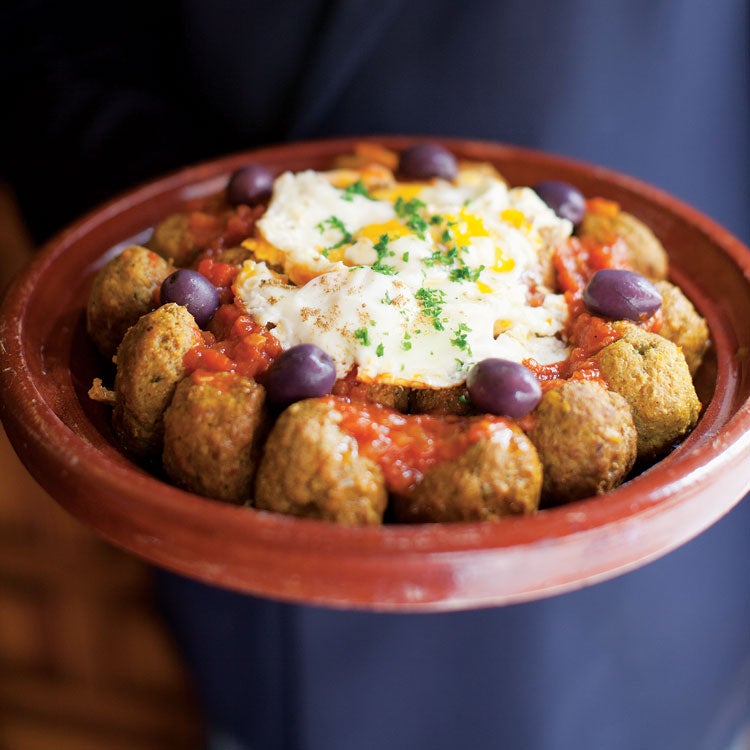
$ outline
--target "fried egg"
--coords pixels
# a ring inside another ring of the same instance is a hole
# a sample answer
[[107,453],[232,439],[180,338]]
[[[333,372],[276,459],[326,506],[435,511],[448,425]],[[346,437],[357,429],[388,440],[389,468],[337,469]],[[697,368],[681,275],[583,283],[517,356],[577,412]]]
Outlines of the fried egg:
[[257,321],[270,326],[284,349],[302,343],[316,343],[333,358],[340,378],[355,368],[361,381],[438,388],[463,383],[471,366],[485,358],[496,357],[520,362],[531,359],[543,364],[564,360],[568,351],[561,335],[568,313],[564,298],[545,289],[544,282],[549,277],[552,247],[572,234],[572,224],[560,218],[529,188],[509,188],[498,176],[465,168],[454,182],[402,183],[369,191],[360,180],[340,188],[331,173],[310,170],[278,176],[267,212],[256,224],[263,242],[275,249],[276,269],[259,259],[245,261],[234,287],[236,298]]

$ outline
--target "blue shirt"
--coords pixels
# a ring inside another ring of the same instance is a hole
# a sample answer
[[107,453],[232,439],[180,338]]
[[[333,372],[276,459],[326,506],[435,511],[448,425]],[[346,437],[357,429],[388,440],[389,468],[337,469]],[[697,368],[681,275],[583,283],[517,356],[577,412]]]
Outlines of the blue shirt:
[[[569,0],[557,3],[540,0],[340,0],[253,2],[189,1],[153,7],[137,2],[106,11],[120,14],[93,65],[80,57],[88,38],[79,27],[69,29],[70,48],[59,49],[61,19],[51,2],[49,33],[33,49],[18,43],[16,86],[35,82],[48,96],[27,97],[5,116],[17,120],[15,151],[46,122],[44,159],[90,202],[121,186],[111,176],[134,180],[191,159],[265,143],[342,134],[416,133],[489,139],[556,152],[623,171],[673,193],[721,223],[747,242],[750,238],[750,6],[747,0]],[[565,595],[509,607],[435,615],[386,615],[289,605],[224,591],[160,572],[162,603],[194,676],[212,730],[227,748],[280,748],[284,750],[438,750],[506,748],[513,750],[726,750],[750,745],[750,506],[747,499],[713,527],[669,555],[621,577]],[[51,215],[44,188],[28,176],[28,148],[23,162],[8,151],[2,163],[18,188],[24,209],[40,235],[67,216]],[[139,55],[129,54],[124,33],[129,19],[137,33]],[[86,87],[71,87],[82,65],[87,73]],[[45,29],[37,7],[29,27]],[[71,214],[85,206],[57,202]],[[112,86],[105,76],[115,70],[120,83]],[[63,145],[76,159],[59,158]]]

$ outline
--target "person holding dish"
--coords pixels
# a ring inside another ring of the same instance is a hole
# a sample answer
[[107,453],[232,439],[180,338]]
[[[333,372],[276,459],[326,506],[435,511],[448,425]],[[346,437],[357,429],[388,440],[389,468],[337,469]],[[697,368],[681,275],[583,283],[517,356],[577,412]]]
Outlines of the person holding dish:
[[[282,0],[274,4],[184,3],[103,8],[92,3],[74,10],[49,3],[5,8],[3,85],[14,106],[9,108],[0,164],[38,241],[118,189],[193,160],[268,143],[345,134],[416,133],[496,140],[556,152],[626,172],[676,194],[748,241],[750,186],[750,6],[743,0],[708,7],[671,1],[647,5],[627,3],[466,2],[385,0],[381,3]],[[209,748],[525,748],[538,749],[668,747],[731,750],[750,744],[750,593],[744,576],[750,561],[750,508],[746,500],[712,529],[660,560],[610,581],[569,594],[510,607],[432,615],[393,615],[337,611],[240,596],[156,570],[163,606],[190,666],[211,728]]]

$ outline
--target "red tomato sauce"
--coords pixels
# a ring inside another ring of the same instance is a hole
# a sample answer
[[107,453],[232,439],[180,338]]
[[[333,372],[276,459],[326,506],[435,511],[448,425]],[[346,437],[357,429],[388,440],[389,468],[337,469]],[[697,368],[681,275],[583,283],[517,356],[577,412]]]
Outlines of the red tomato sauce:
[[265,210],[263,206],[251,207],[244,205],[229,207],[225,205],[213,205],[209,204],[188,213],[188,227],[194,246],[200,250],[215,252],[238,245],[245,239],[253,233],[256,220],[260,217]]
[[217,310],[210,324],[211,330],[203,333],[204,342],[188,351],[182,361],[188,373],[193,374],[199,371],[220,372],[235,372],[246,377],[253,378],[264,372],[281,352],[281,345],[268,329],[256,322],[236,304],[224,304]]
[[407,415],[378,404],[352,401],[342,398],[330,397],[330,403],[342,416],[341,429],[357,441],[359,452],[377,463],[383,471],[388,489],[397,494],[406,494],[415,487],[429,468],[444,461],[460,457],[473,443],[501,432],[512,432],[507,419],[487,415],[468,417],[425,415]]
[[[615,328],[612,321],[588,313],[583,302],[583,291],[596,271],[612,268],[629,269],[628,248],[622,240],[616,237],[609,243],[600,243],[573,237],[557,246],[553,259],[559,289],[564,295],[569,312],[565,335],[571,346],[568,358],[560,362],[544,365],[528,359],[523,363],[536,374],[544,390],[557,386],[561,381],[569,379],[597,380],[604,383],[594,358],[600,350],[618,340],[621,334]],[[661,326],[662,317],[660,310],[649,318],[637,324],[648,331],[658,331]],[[606,211],[610,202],[602,201],[603,207],[598,210]]]
[[207,257],[199,261],[197,268],[198,272],[205,276],[219,291],[220,299],[223,304],[228,304],[232,302],[234,298],[232,286],[240,270],[239,266],[232,264],[223,262]]

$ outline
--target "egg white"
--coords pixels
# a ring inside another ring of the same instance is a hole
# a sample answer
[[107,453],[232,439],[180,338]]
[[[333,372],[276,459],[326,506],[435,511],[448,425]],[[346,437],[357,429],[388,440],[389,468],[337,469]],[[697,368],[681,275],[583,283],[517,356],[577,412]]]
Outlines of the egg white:
[[284,173],[276,180],[272,200],[258,227],[265,241],[280,249],[288,267],[304,268],[309,281],[298,286],[287,282],[263,262],[246,261],[235,283],[236,298],[258,322],[274,326],[274,334],[285,349],[300,343],[316,343],[333,358],[340,378],[356,367],[359,380],[435,388],[460,384],[473,364],[489,357],[550,363],[564,359],[568,350],[561,337],[568,311],[562,295],[544,293],[541,304],[529,305],[529,286],[540,292],[550,246],[568,237],[573,229],[570,223],[557,217],[530,188],[509,188],[495,176],[464,170],[453,184],[439,179],[429,184],[377,191],[370,197],[335,187],[325,172]]

